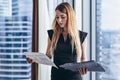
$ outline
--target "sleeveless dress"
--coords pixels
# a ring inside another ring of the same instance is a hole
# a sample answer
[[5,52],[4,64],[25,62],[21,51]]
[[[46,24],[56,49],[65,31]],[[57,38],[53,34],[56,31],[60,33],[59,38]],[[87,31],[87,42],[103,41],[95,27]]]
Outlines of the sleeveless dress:
[[[56,67],[52,67],[51,72],[51,80],[82,80],[81,76],[79,72],[73,72],[69,70],[65,70],[65,69],[59,67],[59,65],[61,65],[67,63],[76,63],[77,61],[77,57],[75,49],[72,51],[71,40],[71,38],[68,33],[67,38],[65,42],[63,37],[62,33],[59,37],[57,45],[56,44],[56,49],[54,51],[53,62],[60,68],[58,69],[54,68]],[[83,43],[85,38],[86,38],[87,34],[86,32],[79,31],[80,35],[80,38],[81,44]],[[48,30],[48,35],[50,39],[51,40],[52,40],[52,36],[54,32],[53,32],[52,28],[51,30]]]

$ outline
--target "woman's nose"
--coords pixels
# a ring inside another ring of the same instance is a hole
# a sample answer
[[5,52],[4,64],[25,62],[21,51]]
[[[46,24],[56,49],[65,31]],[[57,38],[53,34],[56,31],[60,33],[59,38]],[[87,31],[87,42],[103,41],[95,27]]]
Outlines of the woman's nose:
[[61,22],[62,20],[63,19],[59,18],[58,21]]

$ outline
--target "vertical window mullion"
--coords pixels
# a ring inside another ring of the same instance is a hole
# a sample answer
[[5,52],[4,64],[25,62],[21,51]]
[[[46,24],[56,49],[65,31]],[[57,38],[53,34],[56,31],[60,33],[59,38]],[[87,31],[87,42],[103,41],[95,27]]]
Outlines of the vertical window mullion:
[[[90,56],[90,60],[96,60],[96,0],[91,0],[90,3],[90,51],[91,55]],[[91,72],[90,75],[90,80],[96,80],[95,77],[95,72]]]
[[[38,31],[39,33],[39,26],[38,28],[39,23],[38,16],[39,16],[38,11],[38,0],[33,0],[33,23],[32,27],[33,25],[32,34],[32,52],[38,52],[38,47],[39,49],[38,44],[38,39],[39,41],[38,37],[39,39],[38,35],[39,37]],[[32,69],[31,72],[32,70],[31,76],[32,74],[31,78],[32,76],[32,80],[38,80],[38,64],[37,63],[33,63],[32,65]]]
[[[81,7],[82,5],[82,11],[81,9],[82,13],[82,17],[80,18],[82,18],[81,22],[82,20],[82,25],[81,29],[86,32],[88,33],[87,40],[87,52],[86,50],[88,60],[92,59],[90,58],[91,54],[91,49],[90,51],[91,45],[91,40],[90,42],[91,38],[91,30],[90,32],[91,25],[90,21],[91,23],[90,19],[91,20],[90,14],[91,16],[90,12],[91,8],[90,10],[91,6],[90,8],[91,4],[90,6],[90,0],[82,0],[81,4],[82,2]],[[90,80],[90,74],[88,71],[88,74],[83,77],[83,80]],[[76,0],[76,1],[77,1],[78,0]]]

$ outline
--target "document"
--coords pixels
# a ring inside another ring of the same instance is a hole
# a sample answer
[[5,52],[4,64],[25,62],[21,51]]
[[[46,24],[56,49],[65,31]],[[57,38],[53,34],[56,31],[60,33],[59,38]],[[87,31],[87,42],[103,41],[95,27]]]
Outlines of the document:
[[57,68],[59,68],[51,61],[52,60],[43,53],[33,52],[25,52],[25,54],[24,52],[25,56],[30,58],[34,61],[32,62],[35,62],[39,64],[43,64],[53,66]]
[[93,60],[89,61],[88,61],[76,63],[66,63],[62,65],[59,66],[65,69],[70,70],[74,72],[77,72],[79,68],[85,67],[88,68],[88,71],[101,72],[105,72],[105,69],[98,63]]

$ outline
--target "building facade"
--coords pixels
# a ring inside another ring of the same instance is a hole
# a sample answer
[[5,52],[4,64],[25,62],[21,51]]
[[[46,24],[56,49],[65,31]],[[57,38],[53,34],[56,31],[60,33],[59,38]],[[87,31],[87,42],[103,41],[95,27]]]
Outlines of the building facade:
[[[31,80],[31,64],[27,63],[26,60],[25,55],[24,57],[24,52],[31,52],[32,46],[32,0],[11,0],[11,16],[5,16],[7,15],[1,16],[0,21],[0,79],[3,80]],[[8,9],[1,8],[5,11]],[[9,0],[5,0],[3,1],[7,1]]]

